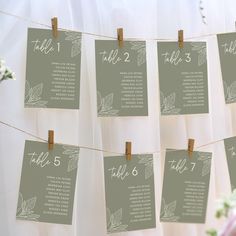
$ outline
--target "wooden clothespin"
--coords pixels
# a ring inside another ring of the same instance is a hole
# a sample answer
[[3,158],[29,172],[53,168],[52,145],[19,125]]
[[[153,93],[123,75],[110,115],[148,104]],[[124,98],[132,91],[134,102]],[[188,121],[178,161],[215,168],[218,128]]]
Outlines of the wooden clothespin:
[[126,146],[125,150],[126,160],[131,160],[132,159],[132,155],[131,151],[132,143],[130,142],[126,142]]
[[191,157],[193,153],[194,148],[194,144],[195,140],[193,139],[188,139],[188,153],[189,157]]
[[53,149],[54,141],[54,131],[53,130],[49,130],[48,133],[48,149],[51,150]]
[[179,30],[178,33],[178,44],[179,48],[183,48],[184,38],[184,34],[183,30]]
[[57,38],[58,34],[58,18],[57,17],[53,17],[51,20],[52,28],[53,37]]
[[123,28],[118,28],[117,31],[117,36],[119,47],[122,48],[123,46]]

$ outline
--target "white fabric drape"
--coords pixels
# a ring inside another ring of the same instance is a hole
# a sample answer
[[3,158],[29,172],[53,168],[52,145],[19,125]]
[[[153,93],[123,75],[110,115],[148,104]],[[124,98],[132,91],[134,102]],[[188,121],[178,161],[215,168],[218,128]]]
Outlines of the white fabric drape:
[[[208,45],[209,104],[210,108],[210,114],[198,115],[160,117],[159,108],[159,90],[156,41],[149,39],[156,38],[177,38],[177,30],[184,29],[185,37],[189,37],[220,32],[234,31],[236,4],[235,0],[207,0],[203,1],[207,24],[203,24],[199,10],[199,0],[168,1],[144,0],[47,0],[36,1],[30,0],[0,0],[0,10],[10,12],[49,25],[51,17],[58,16],[60,27],[116,37],[116,28],[123,27],[125,37],[136,37],[147,38],[147,61],[149,117],[139,117],[96,118],[96,104],[94,36],[83,35],[81,81],[81,101],[79,110],[35,109],[24,109],[24,92],[26,59],[27,27],[41,27],[36,24],[25,22],[13,17],[0,14],[0,57],[5,59],[8,64],[16,74],[17,81],[7,81],[0,84],[0,120],[9,123],[43,138],[47,137],[47,130],[55,129],[55,142],[94,147],[117,152],[124,152],[124,142],[131,139],[133,146],[133,153],[155,152],[165,148],[186,148],[187,138],[195,138],[197,146],[216,140],[236,135],[236,105],[225,105],[216,37],[212,36],[198,39],[207,41]],[[73,226],[58,225],[20,221],[15,221],[15,216],[23,156],[24,140],[33,138],[25,134],[0,124],[0,236],[106,236],[104,179],[103,172],[103,153],[89,150],[81,149],[76,192],[73,222]],[[223,194],[230,194],[229,178],[223,142],[200,149],[204,151],[212,151],[213,155],[206,225],[171,223],[159,223],[159,215],[164,159],[164,152],[160,155],[154,154],[156,209],[156,229],[119,233],[115,235],[120,236],[194,236],[205,235],[206,229],[222,226],[214,217],[215,200]]]

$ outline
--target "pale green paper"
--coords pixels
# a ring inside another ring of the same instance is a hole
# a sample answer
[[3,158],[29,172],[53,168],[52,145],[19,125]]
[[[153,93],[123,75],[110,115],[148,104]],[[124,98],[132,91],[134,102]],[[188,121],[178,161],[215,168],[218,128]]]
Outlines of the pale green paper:
[[73,206],[78,162],[79,156],[79,148],[74,146],[62,145],[54,144],[53,150],[48,151],[48,145],[47,143],[32,141],[26,141],[25,146],[21,177],[16,216],[17,220],[25,220],[61,224],[72,224]]
[[184,42],[184,46],[181,50],[178,46],[178,42],[158,42],[158,57],[159,75],[160,97],[161,115],[171,115],[192,114],[209,113],[208,102],[208,86],[206,46],[206,42]]
[[212,153],[206,152],[193,152],[191,159],[188,155],[188,152],[184,150],[173,150],[167,149],[165,160],[164,174],[160,218],[160,222],[170,222],[193,223],[205,223],[207,203],[208,199],[209,185]]
[[124,46],[120,49],[117,41],[113,40],[95,40],[96,66],[97,97],[97,113],[99,117],[110,116],[148,116],[147,91],[147,83],[146,60],[146,45],[144,41],[135,42],[133,41],[124,41]]
[[236,68],[235,70],[236,56],[236,33],[228,33],[226,34],[218,34],[217,36],[219,53],[221,66],[222,77],[224,90],[225,100],[226,104],[235,103],[236,101],[236,80],[235,76]]
[[236,174],[235,170],[236,160],[236,137],[232,137],[230,138],[224,139],[224,143],[227,160],[228,167],[230,179],[231,186],[232,192],[236,187]]
[[54,38],[52,35],[52,30],[28,28],[27,56],[26,71],[25,96],[25,100],[24,103],[26,108],[50,108],[73,109],[79,109],[80,93],[80,78],[81,56],[81,33],[77,32],[72,32],[58,31],[58,37]]
[[128,161],[122,156],[104,157],[104,167],[105,187],[106,203],[107,233],[113,233],[125,231],[139,230],[153,228],[156,226],[155,209],[154,177],[153,168],[153,155],[132,155],[132,160]]

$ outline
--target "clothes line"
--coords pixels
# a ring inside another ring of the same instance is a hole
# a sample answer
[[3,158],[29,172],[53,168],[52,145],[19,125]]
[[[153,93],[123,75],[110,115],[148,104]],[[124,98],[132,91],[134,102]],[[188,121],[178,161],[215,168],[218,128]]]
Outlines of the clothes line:
[[[17,18],[18,19],[29,23],[36,24],[40,26],[41,26],[52,29],[51,28],[53,27],[51,25],[40,22],[21,16],[8,12],[4,11],[0,9],[0,14],[1,14]],[[66,31],[70,31],[77,32],[87,35],[95,36],[98,37],[102,37],[110,39],[117,39],[117,37],[99,34],[97,34],[89,32],[75,30],[62,28],[58,27],[58,30]],[[176,38],[135,38],[137,37],[132,38],[128,38],[124,37],[124,41],[127,40],[131,40],[135,41],[144,40],[165,41],[177,41],[177,35]],[[227,33],[231,33],[229,32],[222,32],[218,33],[210,34],[198,35],[200,36],[185,37],[184,40],[190,40],[203,38],[212,36],[216,36],[218,34]]]
[[[125,155],[125,153],[111,151],[109,150],[101,149],[94,147],[84,146],[78,145],[74,145],[62,143],[56,143],[54,144],[64,145],[68,145],[77,147],[81,149],[83,149],[95,151],[102,152],[119,155]],[[0,124],[1,124],[8,127],[18,131],[22,133],[26,134],[29,136],[37,139],[44,142],[48,142],[48,140],[47,140],[29,132],[17,127],[5,122],[1,121],[0,120]],[[225,139],[221,139],[217,140],[201,145],[194,148],[194,152],[197,149],[201,149],[212,145],[218,143],[222,141],[227,138],[223,138]],[[169,150],[163,149],[162,150],[151,152],[141,153],[139,153],[143,155],[154,154],[159,154],[169,152],[173,152],[180,149],[173,149]]]
[[[0,14],[1,14],[17,18],[18,19],[27,22],[39,25],[51,29],[51,25],[46,24],[29,19],[9,12],[7,12],[0,10]],[[47,142],[47,140],[37,136],[29,132],[2,121],[0,121],[0,123],[6,126],[28,135],[44,142]],[[108,150],[101,149],[94,147],[82,146],[78,145],[77,147],[84,149],[86,149],[96,151],[109,153],[119,155],[125,155],[125,153],[123,152],[116,152]],[[137,40],[160,40],[158,41],[166,40],[164,41],[172,40],[177,41],[177,39],[160,39],[156,38],[152,39],[136,38],[125,38],[125,40],[130,40],[128,39]],[[221,139],[219,140],[213,141],[209,143],[195,147],[195,149],[200,149],[214,144],[222,141],[225,139]],[[116,37],[113,37],[102,35],[92,33],[77,31],[75,32],[80,32],[80,33],[94,36],[103,37],[112,39],[116,39]],[[141,153],[144,154],[160,154],[162,153],[175,151],[177,149],[167,150],[162,150],[146,153]],[[208,34],[206,35],[201,35],[201,36],[185,38],[186,39],[195,39],[205,37],[214,36],[217,34]],[[59,28],[60,30],[71,31],[76,31],[67,29]],[[64,145],[71,145],[69,144],[61,144]]]

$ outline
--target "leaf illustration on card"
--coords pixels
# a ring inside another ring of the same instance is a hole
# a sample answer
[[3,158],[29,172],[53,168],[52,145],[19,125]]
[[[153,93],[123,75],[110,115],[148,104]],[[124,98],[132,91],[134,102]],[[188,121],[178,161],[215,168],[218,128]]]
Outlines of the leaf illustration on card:
[[210,173],[211,161],[212,160],[206,160],[203,162],[202,175],[203,177],[209,174]]
[[76,40],[72,42],[71,55],[71,57],[74,57],[80,54],[81,48],[81,44],[79,40]]
[[160,91],[160,100],[161,108],[165,107],[164,106],[164,98],[165,100],[163,92]]
[[102,102],[103,102],[103,108],[104,106],[106,110],[108,110],[112,108],[113,100],[113,96],[114,96],[112,92],[111,94],[110,94],[105,97],[104,98]]
[[69,159],[68,164],[67,171],[70,172],[76,169],[77,169],[78,165],[79,157],[79,151],[80,151],[79,147],[72,146],[68,145],[64,145],[63,148],[64,149],[63,154],[68,155]]
[[79,155],[73,155],[70,160],[69,159],[67,171],[70,172],[78,167],[78,165]]
[[206,44],[202,42],[193,42],[191,43],[192,49],[193,51],[197,51],[198,55],[198,66],[200,66],[206,63],[207,62],[206,51]]
[[72,41],[71,56],[72,58],[80,54],[81,50],[81,33],[75,32],[65,32],[66,37],[65,40],[67,40]]
[[107,232],[110,233],[117,232],[126,231],[128,225],[123,225],[122,222],[122,208],[119,209],[112,214],[109,208],[108,207],[106,211],[107,213]]
[[63,145],[63,150],[64,148],[63,154],[70,155],[75,154],[79,154],[80,149],[79,148],[79,147],[68,145]]
[[226,103],[231,103],[236,102],[236,81],[235,81],[229,86],[228,86],[226,81],[223,81],[224,89]]
[[161,113],[164,114],[168,114],[172,115],[175,114],[179,114],[181,110],[180,108],[176,108],[175,105],[175,103],[176,93],[171,93],[169,96],[165,97],[163,93],[163,92],[160,91],[160,95],[161,109]]
[[27,200],[23,200],[23,197],[21,193],[19,193],[18,203],[17,212],[16,218],[19,219],[33,220],[35,221],[41,216],[39,215],[34,213],[33,209],[34,209],[37,199],[37,197],[33,197]]
[[112,93],[109,94],[103,98],[102,97],[100,92],[98,90],[97,95],[98,99],[97,102],[98,116],[114,116],[118,114],[119,110],[117,110],[113,109],[113,102],[114,94]]
[[231,157],[232,158],[236,158],[236,153],[235,148],[233,145],[232,147],[228,148],[228,152],[230,153]]
[[229,89],[226,81],[224,79],[223,82],[223,86],[224,90],[225,100],[227,100],[228,99]]
[[25,95],[25,106],[28,107],[46,107],[46,104],[49,102],[41,100],[41,98],[43,90],[43,84],[41,83],[31,88],[30,89],[30,85],[29,81],[26,80]]
[[66,38],[65,36],[65,40],[73,41],[76,40],[81,39],[81,33],[77,32],[67,31],[69,32],[65,32]]
[[30,86],[29,82],[26,80],[25,87],[25,98],[27,98],[29,96]]
[[199,152],[198,155],[197,161],[198,159],[198,161],[202,161],[203,162],[202,173],[201,172],[202,177],[203,177],[209,174],[210,173],[211,163],[211,155],[207,153],[203,153]]
[[17,213],[20,211],[23,203],[23,198],[21,193],[19,193],[18,200],[17,209]]
[[163,197],[162,202],[161,209],[160,218],[162,221],[177,222],[179,218],[178,216],[175,216],[175,213],[177,202],[176,200],[171,202],[168,204],[166,204],[165,200]]
[[102,100],[101,93],[99,92],[97,92],[97,109],[99,112],[102,108]]
[[37,199],[38,198],[34,197],[32,198],[31,198],[25,201],[25,209],[24,210],[28,212],[32,210],[35,206],[35,204]]
[[149,179],[153,174],[153,158],[151,157],[141,155],[143,156],[139,157],[137,158],[139,158],[139,162],[137,163],[142,164],[146,165],[145,166],[145,179]]
[[137,53],[137,65],[140,66],[146,62],[146,51],[145,42],[130,42],[131,46],[131,50],[135,50]]
[[106,219],[107,225],[110,225],[111,221],[111,213],[109,208],[106,208]]
[[43,88],[43,84],[41,83],[32,88],[31,93],[32,101],[38,101],[39,99],[42,94]]

